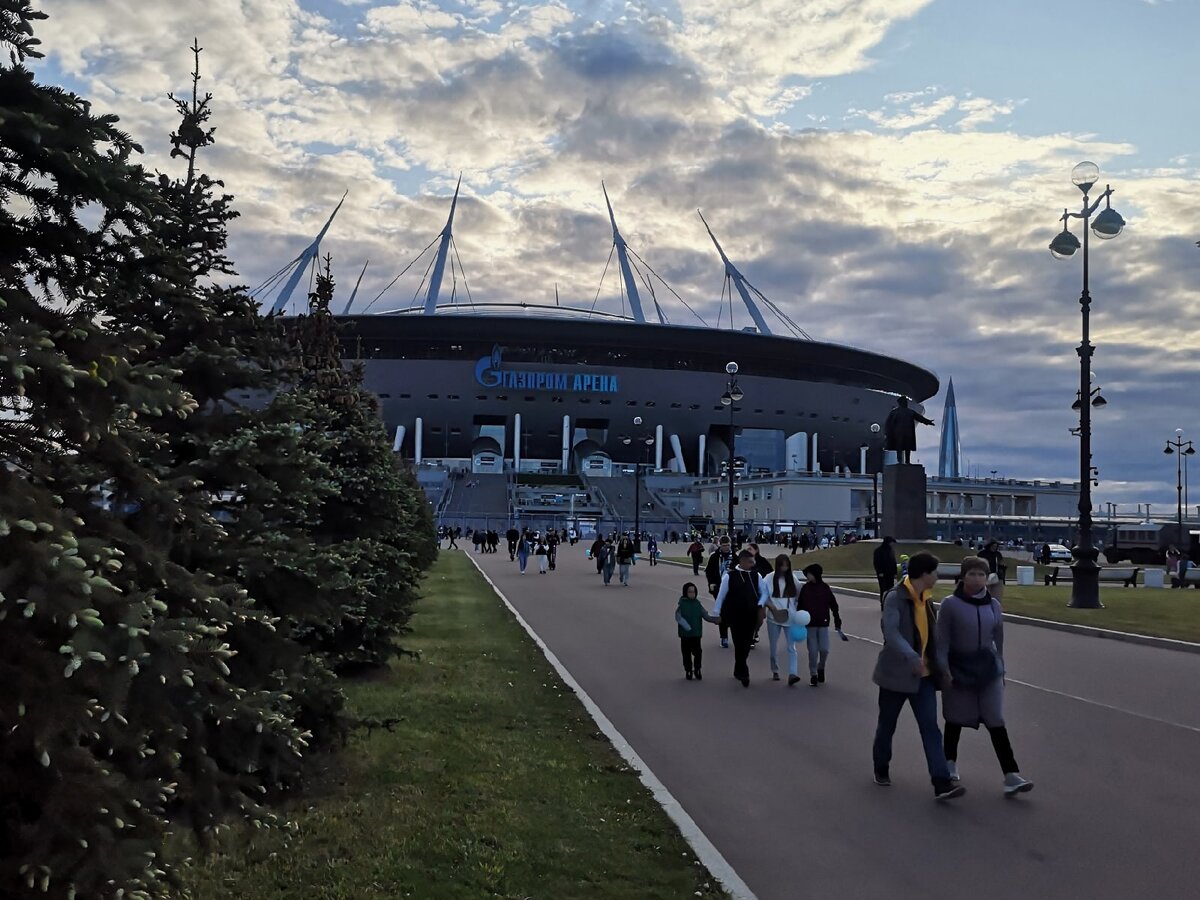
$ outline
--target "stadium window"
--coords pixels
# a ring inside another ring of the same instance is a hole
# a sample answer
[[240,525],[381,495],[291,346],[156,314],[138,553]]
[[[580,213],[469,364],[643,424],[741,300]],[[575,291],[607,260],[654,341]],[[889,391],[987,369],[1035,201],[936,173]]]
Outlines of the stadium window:
[[457,427],[453,427],[449,430],[451,435],[461,435],[461,428]]
[[590,404],[591,399],[586,397],[580,397],[577,401],[583,404]]
[[381,399],[389,399],[391,395],[389,394],[391,393],[381,393],[377,396]]
[[536,400],[536,396],[528,395],[524,397],[525,402],[533,402]]
[[784,415],[785,411],[781,409],[777,409],[775,412],[776,415]]
[[676,402],[671,404],[671,408],[674,409],[680,409],[682,408],[682,404]]
[[400,399],[411,399],[411,394],[405,393],[400,394]]
[[611,400],[607,399],[602,399],[599,401],[601,405],[609,405],[611,404]]
[[447,399],[450,400],[458,400],[460,399],[460,395],[454,394],[449,394],[451,395],[447,395]]
[[701,408],[699,404],[691,404],[689,407],[690,410],[695,411],[699,410]]
[[481,401],[485,401],[489,398],[485,395],[481,394],[482,395],[476,395],[476,399]]
[[763,409],[759,408],[760,409],[756,409],[753,411],[757,414],[761,414],[765,411]]
[[428,399],[438,399],[439,395],[435,393],[433,393],[428,395]]
[[497,395],[496,399],[499,401],[506,402],[509,400],[508,395]]
[[638,405],[636,400],[627,400],[626,403],[627,406],[633,407]]
[[654,407],[656,406],[656,402],[654,401],[647,401],[643,404],[647,407]]

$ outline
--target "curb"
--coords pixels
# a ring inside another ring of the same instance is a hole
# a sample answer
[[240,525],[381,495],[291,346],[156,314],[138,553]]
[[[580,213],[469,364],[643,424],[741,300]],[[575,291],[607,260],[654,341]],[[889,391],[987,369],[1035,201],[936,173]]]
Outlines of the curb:
[[[1128,643],[1196,654],[1200,654],[1200,643],[1131,633],[1089,626],[1030,617],[1004,612],[1003,619],[1007,622]],[[837,586],[834,591],[859,595],[877,599],[878,593]]]
[[564,683],[580,700],[601,731],[630,767],[637,772],[641,781],[679,829],[684,839],[715,880],[725,889],[734,900],[757,900],[756,896],[677,800],[652,771],[561,662],[476,561],[468,554],[471,563],[542,652]]

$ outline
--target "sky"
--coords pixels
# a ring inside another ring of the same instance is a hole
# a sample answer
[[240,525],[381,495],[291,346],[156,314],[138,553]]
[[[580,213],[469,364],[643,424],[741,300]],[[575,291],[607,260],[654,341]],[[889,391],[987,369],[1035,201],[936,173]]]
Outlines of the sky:
[[[217,144],[203,163],[237,197],[230,252],[244,284],[259,284],[308,245],[345,191],[347,199],[325,241],[343,299],[369,258],[354,310],[362,310],[442,229],[456,178],[464,179],[454,236],[474,300],[567,303],[620,311],[620,286],[612,271],[600,280],[612,241],[600,185],[605,181],[625,239],[708,324],[720,321],[723,269],[695,212],[700,208],[745,276],[814,338],[898,355],[936,371],[944,390],[925,407],[939,421],[946,383],[954,377],[965,461],[980,475],[1074,480],[1079,470],[1075,426],[1082,260],[1055,261],[1046,250],[1064,208],[1081,205],[1069,172],[1082,159],[1096,162],[1128,227],[1116,241],[1092,241],[1091,283],[1095,381],[1109,403],[1094,416],[1094,458],[1102,480],[1094,498],[1128,512],[1149,501],[1156,518],[1175,515],[1175,464],[1162,450],[1178,428],[1200,441],[1200,229],[1196,198],[1200,145],[1194,36],[1200,33],[1200,4],[1191,0],[1103,0],[1065,5],[1032,0],[676,0],[665,2],[446,0],[179,0],[170,4],[140,0],[52,0],[38,31],[47,57],[32,64],[43,80],[76,90],[143,142],[148,166],[174,172],[166,136],[177,123],[166,93],[187,90],[192,36],[204,47],[202,88],[212,92]],[[372,310],[408,306],[419,288],[421,265],[382,295]],[[658,294],[671,323],[700,324],[669,292]],[[937,432],[924,428],[918,456],[931,470],[937,464]],[[1200,505],[1199,455],[1189,500]]]

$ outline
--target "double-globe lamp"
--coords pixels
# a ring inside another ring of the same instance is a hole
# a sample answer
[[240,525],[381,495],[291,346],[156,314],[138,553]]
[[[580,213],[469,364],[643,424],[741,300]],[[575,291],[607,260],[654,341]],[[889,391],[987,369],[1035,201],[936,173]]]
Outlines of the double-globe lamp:
[[730,413],[729,432],[729,451],[727,468],[728,486],[727,525],[731,546],[737,546],[734,529],[734,515],[735,443],[736,437],[734,423],[734,404],[740,401],[744,396],[736,378],[739,368],[737,362],[731,361],[724,367],[729,378],[726,388],[720,399],[721,403],[728,408]]
[[[1099,179],[1099,169],[1094,162],[1084,161],[1073,168],[1072,181],[1083,194],[1081,211],[1074,214],[1065,208],[1061,218],[1063,229],[1048,246],[1055,259],[1070,259],[1082,246],[1083,254],[1083,288],[1080,299],[1082,338],[1077,351],[1080,358],[1080,384],[1077,401],[1080,418],[1080,488],[1077,544],[1073,551],[1074,557],[1071,608],[1100,608],[1098,555],[1092,536],[1091,493],[1093,470],[1091,459],[1091,409],[1104,403],[1098,389],[1093,390],[1091,384],[1091,359],[1095,349],[1090,342],[1089,320],[1090,308],[1088,239],[1089,231],[1099,239],[1106,240],[1119,236],[1126,222],[1111,206],[1112,189],[1110,184],[1093,203],[1088,194]],[[1071,218],[1083,219],[1083,243],[1069,230],[1068,223]],[[1104,209],[1095,214],[1103,201]]]

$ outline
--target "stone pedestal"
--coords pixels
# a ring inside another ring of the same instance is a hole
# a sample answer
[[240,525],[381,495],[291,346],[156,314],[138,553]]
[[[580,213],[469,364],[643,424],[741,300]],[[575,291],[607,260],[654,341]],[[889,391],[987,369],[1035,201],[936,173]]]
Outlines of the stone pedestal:
[[911,540],[924,541],[928,539],[926,511],[927,507],[926,494],[927,481],[924,467],[918,464],[889,464],[883,468],[882,534],[894,537],[898,540]]

